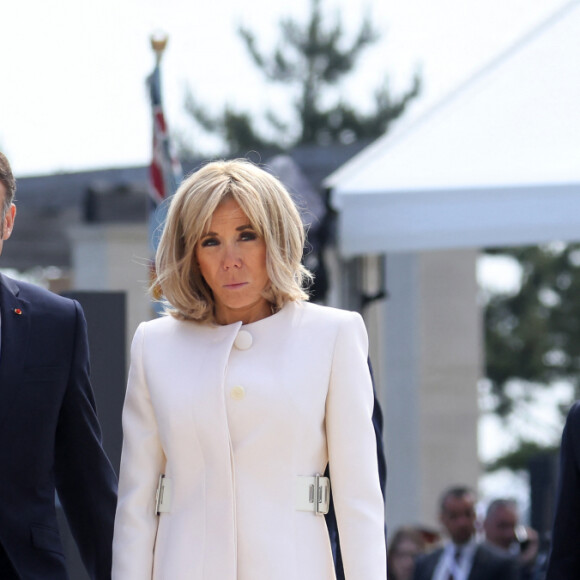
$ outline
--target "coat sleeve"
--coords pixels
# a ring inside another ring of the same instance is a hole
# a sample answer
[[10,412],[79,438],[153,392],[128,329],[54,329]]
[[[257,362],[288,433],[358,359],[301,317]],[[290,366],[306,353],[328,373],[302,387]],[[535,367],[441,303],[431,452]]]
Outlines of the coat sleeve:
[[60,500],[89,576],[94,580],[109,580],[111,573],[111,551],[117,487],[116,475],[102,447],[101,434],[93,393],[89,378],[89,359],[88,342],[85,318],[78,302],[74,301],[73,346],[69,378],[59,415],[55,444],[55,482]]
[[373,389],[367,361],[368,349],[368,338],[362,318],[357,313],[346,313],[342,321],[336,337],[326,409],[326,425],[331,485],[335,508],[346,580],[378,580],[386,578],[386,549],[384,527],[384,504],[380,486],[377,459],[377,445],[372,421],[373,403]]
[[126,396],[122,414],[123,432],[123,445],[121,459],[119,485],[119,495],[115,525],[113,547],[113,572],[112,576],[114,580],[144,580],[152,577],[154,547],[158,522],[158,518],[155,514],[155,495],[159,476],[164,468],[164,456],[160,441],[156,420],[143,369],[143,356],[144,330],[142,325],[136,330],[131,349],[131,359]]
[[568,415],[562,436],[560,455],[560,466],[558,487],[552,535],[551,552],[547,571],[546,580],[557,580],[580,577],[580,552],[578,548],[580,541],[580,403],[576,402],[571,409]]

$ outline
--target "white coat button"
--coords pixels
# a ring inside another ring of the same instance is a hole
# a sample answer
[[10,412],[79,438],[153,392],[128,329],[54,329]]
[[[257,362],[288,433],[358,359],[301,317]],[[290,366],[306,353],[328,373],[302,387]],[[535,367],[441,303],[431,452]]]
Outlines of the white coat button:
[[245,390],[243,386],[238,385],[234,387],[233,387],[230,392],[230,397],[235,400],[240,400],[244,398],[245,396]]
[[240,330],[234,341],[235,347],[240,350],[246,350],[252,346],[253,338],[249,331],[244,330]]

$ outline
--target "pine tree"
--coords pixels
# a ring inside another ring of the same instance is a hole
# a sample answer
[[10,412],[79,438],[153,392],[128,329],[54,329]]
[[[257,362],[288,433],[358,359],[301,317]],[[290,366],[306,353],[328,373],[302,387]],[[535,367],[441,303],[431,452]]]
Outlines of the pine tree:
[[[387,80],[375,91],[374,110],[364,115],[339,97],[330,107],[323,104],[328,93],[345,77],[353,72],[363,52],[375,43],[379,37],[368,16],[364,19],[354,39],[347,43],[340,21],[328,27],[323,20],[320,0],[311,0],[311,9],[306,26],[288,17],[280,22],[280,37],[278,45],[269,57],[259,51],[255,33],[242,26],[238,32],[251,58],[268,82],[281,84],[297,91],[298,97],[293,105],[295,118],[291,123],[278,118],[273,111],[267,111],[265,115],[275,137],[266,138],[256,128],[254,120],[249,113],[236,111],[227,105],[221,114],[212,116],[204,105],[198,102],[189,90],[186,99],[186,109],[203,130],[221,137],[230,155],[253,149],[285,149],[298,145],[325,145],[333,143],[345,144],[361,139],[371,139],[384,134],[392,121],[401,115],[410,101],[418,95],[421,81],[416,74],[410,89],[398,98],[392,98]],[[292,134],[289,130],[290,126],[299,128]]]
[[[580,244],[551,244],[543,246],[497,249],[491,253],[513,257],[522,268],[521,286],[515,294],[500,294],[491,296],[485,307],[484,320],[486,361],[485,370],[495,405],[493,412],[508,420],[521,405],[532,399],[539,389],[550,389],[557,383],[565,382],[573,386],[573,399],[580,397]],[[507,466],[516,469],[537,452],[553,450],[531,440],[522,440],[519,448],[496,462],[492,468]],[[524,388],[510,389],[515,382]]]

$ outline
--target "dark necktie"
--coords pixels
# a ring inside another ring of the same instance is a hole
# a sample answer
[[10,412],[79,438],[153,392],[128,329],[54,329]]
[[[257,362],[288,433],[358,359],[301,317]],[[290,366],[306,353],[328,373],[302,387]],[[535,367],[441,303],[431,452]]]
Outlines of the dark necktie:
[[461,551],[460,547],[455,549],[454,560],[454,566],[450,571],[448,576],[448,580],[459,580],[459,579],[455,574],[456,569],[459,567],[459,564],[461,556]]

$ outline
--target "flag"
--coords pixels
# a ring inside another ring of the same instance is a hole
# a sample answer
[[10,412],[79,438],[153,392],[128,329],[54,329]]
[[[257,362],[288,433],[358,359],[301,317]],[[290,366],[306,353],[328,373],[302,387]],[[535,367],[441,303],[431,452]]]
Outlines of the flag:
[[[151,200],[149,223],[149,242],[151,254],[155,255],[164,225],[167,212],[168,200],[174,194],[182,179],[182,169],[179,161],[173,150],[162,104],[160,64],[161,56],[165,43],[160,50],[155,49],[155,44],[151,41],[157,56],[155,68],[147,80],[151,101],[153,126],[152,155],[150,170],[150,185],[149,189]],[[151,261],[150,274],[151,283],[156,280],[154,257]],[[153,298],[160,299],[160,289],[156,288]],[[160,314],[160,308],[157,304],[155,310]]]
[[153,147],[150,171],[151,186],[150,191],[155,209],[174,193],[182,179],[182,171],[180,163],[173,150],[163,110],[161,92],[160,65],[158,60],[155,67],[148,79],[152,111],[153,129]]
[[161,96],[161,73],[158,59],[154,69],[148,79],[149,89],[151,100],[151,109],[153,116],[153,153],[150,172],[151,180],[151,196],[155,207],[159,206],[162,202],[174,194],[183,176],[179,160],[173,151],[165,118]]

